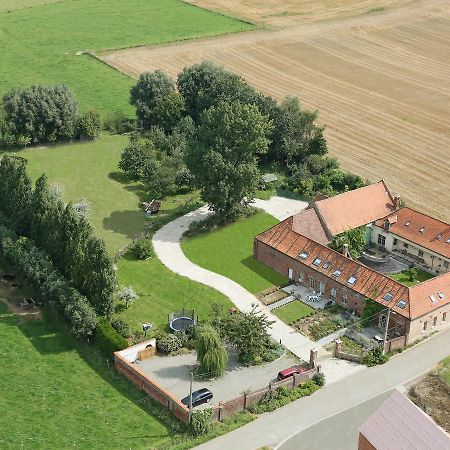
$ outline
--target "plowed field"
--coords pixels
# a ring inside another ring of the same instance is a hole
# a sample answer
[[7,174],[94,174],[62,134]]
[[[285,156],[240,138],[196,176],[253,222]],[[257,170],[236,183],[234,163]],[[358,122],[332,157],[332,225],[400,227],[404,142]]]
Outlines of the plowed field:
[[369,178],[373,181],[384,178],[395,193],[399,191],[409,205],[448,220],[450,216],[450,195],[448,189],[450,170],[450,2],[446,0],[411,1],[398,7],[347,18],[296,24],[277,31],[261,31],[154,47],[133,48],[102,55],[105,60],[122,71],[137,77],[141,72],[161,68],[175,75],[185,66],[208,58],[241,74],[258,89],[279,99],[290,94],[299,96],[306,107],[320,109],[320,122],[326,125],[330,152],[338,157],[345,169]]

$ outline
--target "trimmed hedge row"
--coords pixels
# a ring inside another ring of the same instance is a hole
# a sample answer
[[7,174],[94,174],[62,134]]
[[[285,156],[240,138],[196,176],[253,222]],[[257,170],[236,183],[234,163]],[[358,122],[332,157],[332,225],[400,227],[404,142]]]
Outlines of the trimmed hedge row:
[[128,341],[114,329],[109,321],[104,317],[100,317],[96,328],[95,335],[95,342],[97,347],[104,353],[109,357],[111,357],[115,351],[122,350],[128,347]]
[[78,336],[88,336],[93,333],[97,324],[97,315],[87,299],[76,290],[69,283],[54,267],[44,252],[36,247],[30,239],[24,237],[18,238],[12,230],[0,224],[0,253],[14,265],[18,267],[27,281],[38,294],[41,301],[51,303],[65,318],[70,324],[72,332]]

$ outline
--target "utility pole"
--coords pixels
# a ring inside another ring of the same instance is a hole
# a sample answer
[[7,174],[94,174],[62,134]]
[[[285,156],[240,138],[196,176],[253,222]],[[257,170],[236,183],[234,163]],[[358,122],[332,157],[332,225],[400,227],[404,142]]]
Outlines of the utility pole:
[[382,353],[384,356],[385,352],[385,345],[387,340],[387,336],[388,332],[390,315],[391,310],[388,306],[388,311],[387,316],[385,330],[384,334],[383,345]]
[[192,408],[193,410],[192,403],[192,399],[193,381],[193,370],[191,370],[190,375],[190,384],[189,403],[189,423],[191,423],[192,415]]

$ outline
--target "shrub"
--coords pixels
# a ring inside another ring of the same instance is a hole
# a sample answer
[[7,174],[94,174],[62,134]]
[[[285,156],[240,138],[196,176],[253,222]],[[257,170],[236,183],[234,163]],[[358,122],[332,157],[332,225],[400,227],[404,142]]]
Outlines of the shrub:
[[128,347],[128,343],[126,339],[122,336],[115,330],[110,322],[105,318],[101,317],[98,322],[96,329],[95,336],[95,340],[96,344],[100,349],[103,352],[110,358],[115,351],[122,350]]
[[389,360],[389,356],[385,354],[384,356],[380,348],[375,348],[371,350],[370,350],[366,356],[364,357],[362,362],[369,367],[375,366],[376,365],[380,365],[385,363]]
[[158,339],[156,345],[158,350],[159,350],[163,352],[168,353],[178,350],[182,347],[182,343],[180,339],[174,334],[167,334]]
[[325,374],[321,372],[318,372],[314,374],[312,378],[312,382],[313,380],[317,386],[321,386],[320,387],[325,385]]
[[111,322],[112,327],[123,337],[125,338],[129,338],[133,336],[133,333],[129,325],[125,322],[119,319],[113,319]]
[[191,423],[191,427],[192,431],[195,436],[203,435],[209,432],[211,428],[212,424],[213,412],[213,408],[209,407],[208,408],[198,409],[193,411],[192,416]]
[[104,128],[109,131],[116,134],[120,134],[130,132],[134,130],[135,126],[135,121],[132,119],[126,117],[123,111],[113,111],[115,112],[108,113],[104,121]]
[[141,260],[145,260],[153,256],[154,256],[154,252],[152,242],[150,239],[145,238],[139,240],[134,244],[133,249],[133,250],[135,257]]
[[100,132],[101,123],[100,116],[96,111],[88,111],[78,117],[76,126],[77,132],[78,137],[85,137],[91,140],[95,139],[99,136]]

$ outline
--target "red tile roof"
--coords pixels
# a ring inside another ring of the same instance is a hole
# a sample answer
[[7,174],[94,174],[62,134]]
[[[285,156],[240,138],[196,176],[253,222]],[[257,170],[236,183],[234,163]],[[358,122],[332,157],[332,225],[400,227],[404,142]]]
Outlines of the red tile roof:
[[[394,213],[376,221],[375,224],[380,227],[384,227],[386,219],[391,223],[389,231],[394,234],[409,241],[413,242],[427,249],[444,256],[450,259],[450,224],[434,218],[410,208],[404,207]],[[393,220],[396,216],[397,220]]]
[[380,182],[347,192],[322,200],[314,202],[312,205],[331,235],[333,236],[354,228],[371,223],[380,218],[391,214],[394,210],[393,198],[386,185],[382,179]]
[[311,208],[312,209],[307,209],[293,216],[292,230],[305,236],[323,245],[325,245],[331,242],[331,239],[327,235],[326,230],[323,226],[317,213],[315,209]]
[[390,396],[383,403],[366,421],[359,429],[360,433],[378,450],[446,450],[450,449],[450,436],[440,427],[426,414],[412,402],[398,391],[394,390]]
[[[344,286],[364,296],[369,297],[399,314],[412,319],[419,317],[450,302],[450,272],[410,288],[356,261],[352,260],[320,243],[316,242],[311,238],[293,230],[294,216],[283,221],[257,236],[256,239],[323,274]],[[351,276],[357,278],[352,285],[348,282]],[[430,295],[436,295],[437,302],[431,302]],[[401,300],[406,303],[402,309],[398,304]],[[317,258],[322,262],[318,265],[312,264]],[[444,298],[438,297],[438,291],[444,292]],[[341,272],[338,276],[332,275],[337,271]],[[304,252],[304,259],[298,256]],[[389,293],[388,300],[383,298]],[[325,263],[329,264],[324,268]]]

